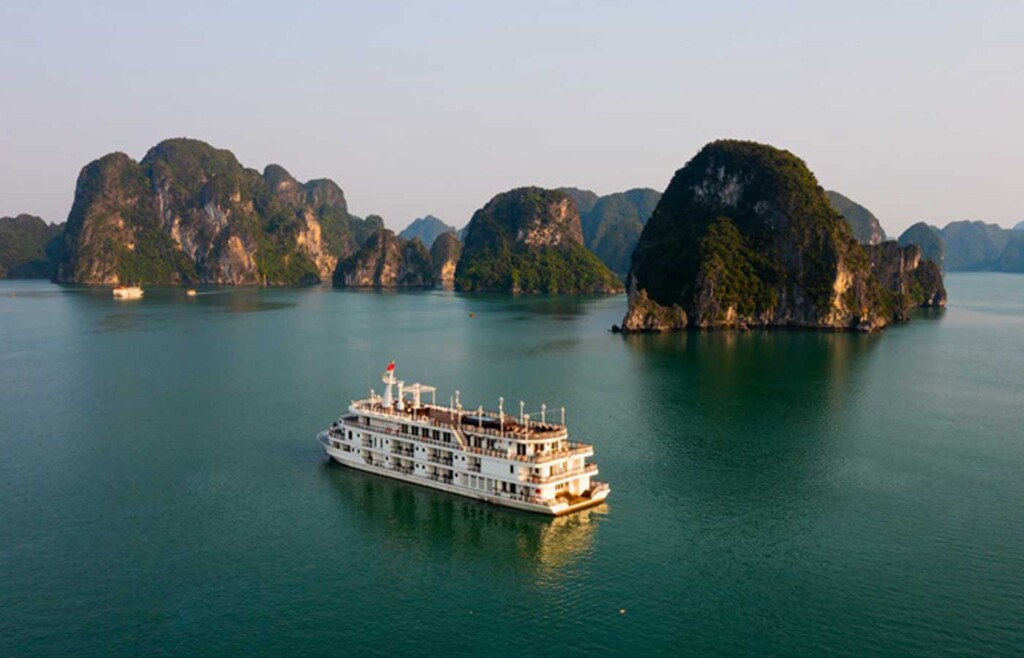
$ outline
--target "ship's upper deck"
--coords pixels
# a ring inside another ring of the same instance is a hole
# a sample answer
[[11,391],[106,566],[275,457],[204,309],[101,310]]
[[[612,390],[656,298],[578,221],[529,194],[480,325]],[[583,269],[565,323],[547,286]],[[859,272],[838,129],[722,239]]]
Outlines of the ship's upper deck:
[[548,421],[535,421],[526,416],[521,419],[506,413],[500,413],[479,408],[473,410],[429,404],[422,404],[418,406],[407,405],[403,410],[399,411],[396,403],[385,405],[379,396],[351,402],[353,410],[374,415],[415,422],[424,422],[435,425],[456,427],[466,434],[476,434],[522,441],[567,439],[567,429],[565,425]]

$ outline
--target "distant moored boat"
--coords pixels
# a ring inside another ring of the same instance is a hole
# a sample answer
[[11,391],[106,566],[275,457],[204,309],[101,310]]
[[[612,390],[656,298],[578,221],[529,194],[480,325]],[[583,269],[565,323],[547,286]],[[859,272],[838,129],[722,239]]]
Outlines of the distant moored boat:
[[143,291],[141,287],[137,286],[117,286],[112,291],[114,299],[138,299],[143,297]]

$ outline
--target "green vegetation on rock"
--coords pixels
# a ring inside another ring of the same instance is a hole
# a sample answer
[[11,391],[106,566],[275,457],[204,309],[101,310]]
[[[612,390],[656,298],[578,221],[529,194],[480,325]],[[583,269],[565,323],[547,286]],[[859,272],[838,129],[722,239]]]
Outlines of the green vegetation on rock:
[[870,210],[836,191],[826,191],[827,196],[833,208],[842,215],[851,228],[856,239],[862,244],[878,244],[886,240],[886,236],[880,222]]
[[448,286],[454,283],[456,269],[462,253],[462,245],[455,232],[444,232],[436,239],[431,247],[430,254],[433,265],[435,279],[438,283]]
[[400,287],[430,287],[435,285],[434,268],[430,253],[419,239],[405,240],[387,229],[381,228],[369,237],[359,250],[348,258],[339,262],[333,276],[333,281],[336,286],[385,288]]
[[[655,190],[646,188],[639,188],[595,198],[586,211],[581,209],[581,222],[583,233],[584,245],[614,272],[623,279],[629,268],[631,255],[646,222],[653,212],[662,195]],[[584,191],[576,190],[579,195]]]
[[507,291],[527,294],[548,293],[612,292],[623,288],[615,276],[583,243],[579,213],[573,200],[565,191],[528,187],[499,194],[474,214],[466,230],[463,252],[455,274],[455,288],[465,291]]
[[[708,144],[676,174],[643,231],[633,255],[630,272],[630,307],[622,326],[627,331],[675,330],[688,326],[701,328],[775,326],[873,330],[906,315],[904,299],[878,281],[871,260],[801,159],[786,151],[751,142],[724,140]],[[919,253],[907,254],[894,243],[875,254],[880,266],[900,273],[892,284],[901,290],[920,262]]]
[[20,214],[15,217],[0,217],[0,277],[15,278],[51,278],[55,272],[56,264],[60,259],[63,246],[62,234],[63,226],[48,224],[39,217],[25,214]]
[[341,189],[327,178],[299,183],[281,165],[268,165],[262,173],[243,167],[229,150],[217,149],[196,139],[169,139],[157,145],[138,163],[122,153],[110,154],[84,167],[79,177],[75,200],[65,231],[66,251],[57,272],[57,280],[93,284],[198,282],[224,284],[288,284],[311,283],[330,277],[339,258],[350,255],[381,222],[350,217]]
[[923,222],[918,222],[907,229],[900,235],[898,241],[901,246],[915,245],[919,247],[923,257],[932,260],[941,267],[944,262],[945,245],[940,230]]

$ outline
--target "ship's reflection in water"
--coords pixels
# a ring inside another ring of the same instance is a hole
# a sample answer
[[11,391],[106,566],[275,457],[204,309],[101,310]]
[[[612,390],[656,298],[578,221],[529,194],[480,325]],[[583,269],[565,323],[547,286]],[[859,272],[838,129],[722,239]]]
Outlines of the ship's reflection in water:
[[324,473],[337,493],[342,511],[349,516],[360,532],[374,535],[382,547],[380,559],[388,561],[392,558],[403,560],[411,555],[430,560],[431,553],[440,552],[462,564],[478,563],[483,568],[513,569],[533,577],[538,584],[552,584],[573,571],[574,565],[592,554],[597,529],[608,511],[607,504],[562,517],[550,517],[504,508],[483,502],[373,475],[325,461]]

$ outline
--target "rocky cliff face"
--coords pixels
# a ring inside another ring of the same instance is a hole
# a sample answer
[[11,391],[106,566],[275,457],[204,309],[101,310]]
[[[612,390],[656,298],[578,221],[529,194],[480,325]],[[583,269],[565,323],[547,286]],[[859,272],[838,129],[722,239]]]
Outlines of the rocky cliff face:
[[576,204],[564,191],[535,188],[518,188],[496,196],[486,206],[475,213],[466,229],[463,254],[456,271],[455,286],[461,290],[486,291],[509,291],[519,293],[553,293],[610,292],[622,289],[616,277],[583,244],[582,228]]
[[406,240],[398,237],[390,230],[380,229],[367,240],[357,253],[339,263],[333,277],[334,284],[339,286],[384,288],[405,287],[430,287],[435,285],[434,269],[430,254],[418,239]]
[[902,316],[885,287],[879,284],[868,257],[804,163],[788,152],[752,142],[722,141],[709,144],[677,172],[642,233],[633,256],[629,279],[629,309],[621,327],[627,331],[667,331],[685,328],[803,327],[842,330],[875,330]]
[[878,219],[868,209],[836,191],[826,191],[827,196],[833,208],[840,213],[849,225],[855,237],[862,245],[876,245],[886,240],[886,235]]
[[566,194],[576,202],[577,208],[581,218],[591,211],[600,199],[599,195],[592,191],[573,187],[563,187],[558,189]]
[[63,244],[62,238],[63,226],[50,224],[38,217],[26,214],[20,214],[15,217],[0,217],[0,278],[51,278],[61,255]]
[[446,232],[437,237],[431,248],[430,254],[433,265],[434,278],[437,283],[447,287],[453,286],[457,265],[462,253],[462,246],[454,232]]
[[110,154],[86,166],[80,174],[66,232],[67,254],[58,268],[57,280],[92,284],[197,282],[219,284],[289,284],[315,282],[331,276],[339,258],[351,254],[358,246],[359,221],[349,216],[342,191],[332,181],[321,179],[302,184],[277,165],[269,165],[263,173],[242,167],[231,153],[192,139],[173,139],[159,143],[138,163],[122,153]]
[[920,249],[922,257],[930,260],[942,267],[944,263],[944,256],[945,248],[944,241],[938,229],[923,222],[918,222],[906,229],[899,237],[898,241],[901,246],[917,245]]
[[865,249],[870,261],[874,275],[888,294],[888,301],[895,319],[908,320],[911,309],[923,307],[945,307],[947,300],[947,295],[938,265],[934,261],[922,258],[921,249],[916,245],[901,246],[895,241],[887,241],[877,245],[869,245]]

